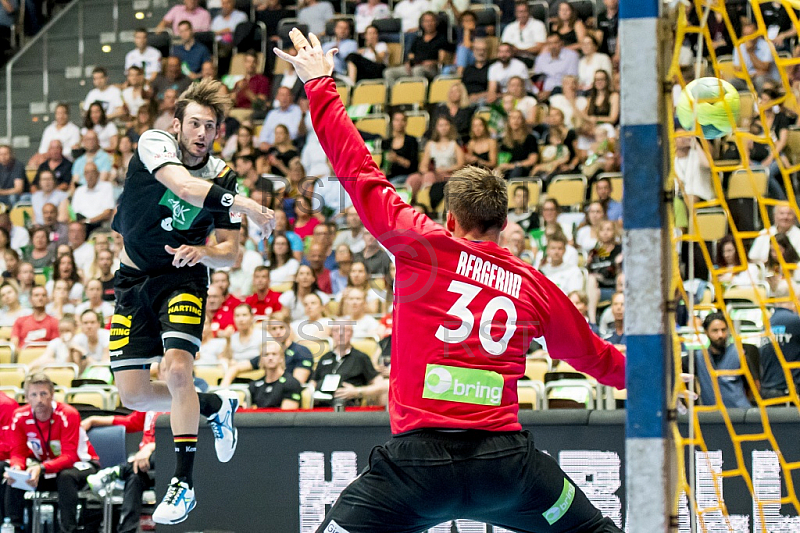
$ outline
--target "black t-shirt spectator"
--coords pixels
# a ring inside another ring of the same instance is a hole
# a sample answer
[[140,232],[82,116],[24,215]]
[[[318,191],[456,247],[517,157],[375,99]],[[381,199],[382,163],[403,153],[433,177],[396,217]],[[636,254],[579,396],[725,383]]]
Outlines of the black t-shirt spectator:
[[277,380],[273,382],[266,382],[264,379],[252,382],[248,386],[251,396],[252,402],[259,408],[280,408],[284,399],[288,399],[299,403],[301,401],[302,385],[289,373],[287,372]]
[[464,84],[468,94],[471,95],[488,91],[488,73],[489,63],[485,63],[484,66],[479,68],[474,65],[465,67],[462,73],[462,83]]
[[[337,374],[341,376],[340,384],[346,382],[356,387],[361,387],[370,383],[378,374],[368,356],[362,352],[352,349],[338,361],[335,353],[329,352],[322,356],[312,374],[311,379],[316,382],[318,391],[326,375]],[[330,405],[330,403],[323,400],[315,400],[315,405]],[[347,403],[353,405],[358,402],[354,401]]]
[[598,275],[598,285],[603,288],[614,288],[616,281],[616,276],[618,272],[617,258],[622,251],[622,247],[618,243],[610,252],[599,246],[589,252],[588,259],[586,266],[587,272]]
[[419,164],[419,144],[415,138],[406,134],[403,145],[400,149],[394,150],[391,147],[391,140],[384,145],[388,147],[384,152],[394,151],[395,154],[410,161],[410,166],[406,168],[396,163],[392,163],[387,174],[387,178],[394,178],[400,176],[409,175],[417,172]]
[[535,137],[529,133],[523,143],[515,143],[511,146],[508,146],[503,142],[500,147],[500,152],[508,152],[512,155],[508,162],[517,162],[526,160],[531,153],[538,153],[538,144]]
[[428,134],[429,139],[432,133],[439,116],[444,116],[448,118],[455,127],[459,138],[462,143],[468,142],[471,122],[475,109],[473,106],[462,107],[457,111],[455,116],[451,115],[446,103],[441,103],[435,109],[430,121],[430,128]]
[[439,33],[434,36],[432,40],[426,42],[423,37],[419,36],[416,38],[410,49],[410,54],[414,54],[414,64],[418,64],[430,60],[438,62],[440,50],[448,50],[453,48],[451,44],[447,41],[446,35]]
[[777,27],[779,31],[771,30],[776,33],[782,33],[792,28],[792,21],[785,9],[780,3],[774,3],[768,2],[760,5],[762,16],[769,35],[771,27]]
[[[72,163],[66,159],[62,159],[61,163],[52,171],[55,177],[57,187],[62,184],[70,185],[72,178]],[[39,177],[42,171],[50,169],[48,161],[44,161],[37,169],[32,185],[38,187],[39,185]]]
[[597,29],[602,30],[602,42],[600,43],[599,52],[604,53],[608,55],[613,56],[616,50],[617,39],[618,35],[619,15],[618,11],[613,17],[609,17],[607,12],[604,11],[597,16]]
[[[795,362],[800,361],[800,318],[796,313],[778,306],[770,319],[770,325],[783,354],[787,362]],[[771,342],[762,345],[760,349],[761,383],[762,389],[784,390],[788,389],[782,365],[777,357],[775,349]],[[794,367],[791,372],[795,384],[800,384],[800,369]]]
[[782,131],[788,129],[795,124],[796,118],[791,116],[785,112],[781,111],[776,114],[773,121],[772,126],[772,132],[774,135],[773,140],[778,139]]
[[0,189],[10,189],[14,187],[16,180],[23,180],[23,192],[29,191],[29,184],[25,174],[24,166],[18,159],[11,159],[9,166],[0,165]]

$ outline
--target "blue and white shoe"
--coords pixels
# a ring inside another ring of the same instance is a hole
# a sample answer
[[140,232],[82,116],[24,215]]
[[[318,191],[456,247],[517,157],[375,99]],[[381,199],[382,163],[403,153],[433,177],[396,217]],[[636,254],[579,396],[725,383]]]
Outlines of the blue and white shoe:
[[208,418],[209,424],[215,437],[215,448],[219,461],[225,463],[230,461],[234,454],[238,443],[238,431],[234,426],[234,416],[239,404],[239,399],[237,393],[230,391],[223,390],[215,392],[222,400],[222,406],[218,412],[211,417]]
[[188,483],[180,481],[176,478],[172,478],[171,482],[163,499],[156,509],[152,516],[153,521],[158,524],[173,525],[185,521],[190,511],[196,506],[196,502],[193,489],[189,487]]

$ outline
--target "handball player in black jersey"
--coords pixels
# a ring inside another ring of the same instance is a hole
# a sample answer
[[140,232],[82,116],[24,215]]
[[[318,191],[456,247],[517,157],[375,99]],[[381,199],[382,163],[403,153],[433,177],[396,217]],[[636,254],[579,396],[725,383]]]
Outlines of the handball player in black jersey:
[[[124,247],[120,255],[121,264],[115,278],[116,309],[112,319],[110,344],[111,364],[123,405],[138,411],[170,411],[176,454],[176,471],[166,494],[153,515],[155,523],[174,524],[185,520],[195,503],[192,474],[200,413],[207,417],[214,433],[217,456],[223,463],[230,460],[237,445],[237,433],[232,420],[239,401],[233,393],[223,392],[212,394],[197,393],[193,384],[193,361],[201,343],[209,269],[232,266],[237,258],[241,215],[246,215],[269,235],[274,227],[273,212],[245,196],[237,195],[235,173],[221,160],[209,154],[230,102],[220,94],[220,82],[206,80],[192,85],[177,101],[172,134],[158,129],[144,132],[129,166],[126,181],[112,227],[123,236]],[[150,366],[164,357],[165,382],[150,380]]]

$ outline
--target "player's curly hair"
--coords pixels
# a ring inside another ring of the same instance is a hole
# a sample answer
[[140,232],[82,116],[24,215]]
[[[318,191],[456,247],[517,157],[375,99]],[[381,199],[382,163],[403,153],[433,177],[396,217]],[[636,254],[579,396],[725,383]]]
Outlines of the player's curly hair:
[[216,117],[216,122],[218,127],[222,124],[228,111],[231,106],[231,101],[229,97],[221,92],[220,89],[222,84],[218,81],[209,79],[205,79],[193,84],[181,94],[176,104],[175,112],[175,116],[182,124],[186,108],[191,103],[195,103],[201,106],[209,108],[213,111]]
[[499,174],[487,169],[475,166],[467,166],[454,172],[445,187],[445,209],[451,212],[463,230],[470,231],[477,229],[483,233],[492,230],[500,231],[507,221],[508,197],[506,182]]

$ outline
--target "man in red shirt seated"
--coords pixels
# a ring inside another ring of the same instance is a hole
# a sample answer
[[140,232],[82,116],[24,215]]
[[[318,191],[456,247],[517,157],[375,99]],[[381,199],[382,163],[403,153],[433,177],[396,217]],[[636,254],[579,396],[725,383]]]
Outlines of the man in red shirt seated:
[[19,317],[14,323],[12,330],[11,339],[12,343],[19,349],[23,348],[32,342],[46,342],[54,339],[59,336],[58,327],[58,320],[54,317],[47,314],[45,308],[47,301],[47,292],[45,288],[41,286],[35,286],[31,291],[31,295],[30,300],[33,311],[31,315]]
[[236,108],[253,109],[254,103],[258,103],[264,111],[269,108],[267,101],[270,91],[270,82],[268,78],[261,74],[257,73],[258,57],[254,51],[248,51],[245,55],[244,61],[245,77],[237,82],[233,91],[232,97]]
[[227,329],[229,326],[235,330],[233,316],[235,308],[242,303],[239,299],[229,293],[230,284],[230,280],[228,272],[224,270],[216,270],[211,276],[211,286],[217,287],[221,292],[222,302],[214,316],[213,322],[219,323],[220,329]]
[[251,306],[256,316],[268,316],[277,311],[281,310],[282,306],[279,301],[280,293],[270,290],[270,275],[269,268],[265,266],[258,266],[254,269],[253,278],[253,288],[255,292],[245,299],[245,303]]
[[[41,491],[58,491],[60,529],[61,533],[72,533],[76,531],[78,493],[86,484],[87,477],[97,471],[99,466],[98,458],[81,425],[79,412],[70,405],[54,401],[54,384],[45,373],[35,373],[26,378],[25,393],[28,404],[15,411],[10,430],[11,436],[10,468],[18,473],[28,472],[27,484]],[[21,528],[23,523],[24,490],[8,487],[6,491],[6,513],[16,527]],[[11,479],[7,471],[3,477]]]
[[[19,406],[17,402],[6,394],[0,391],[0,470],[4,471],[8,463],[10,455],[10,428],[14,412]],[[6,483],[0,483],[0,517],[6,516],[5,509],[5,497]]]

